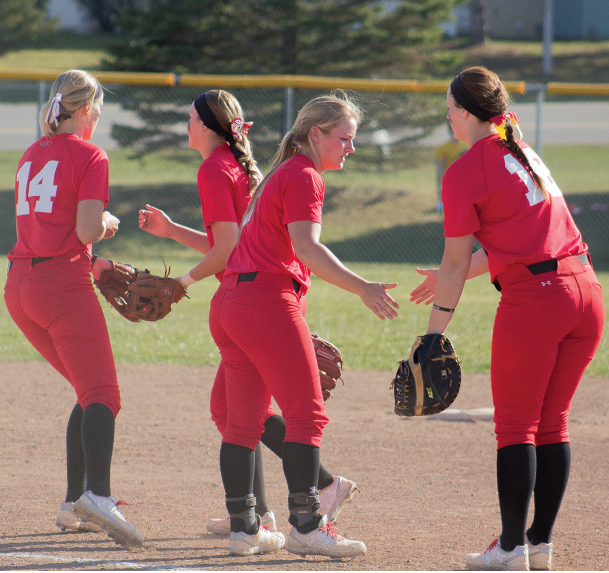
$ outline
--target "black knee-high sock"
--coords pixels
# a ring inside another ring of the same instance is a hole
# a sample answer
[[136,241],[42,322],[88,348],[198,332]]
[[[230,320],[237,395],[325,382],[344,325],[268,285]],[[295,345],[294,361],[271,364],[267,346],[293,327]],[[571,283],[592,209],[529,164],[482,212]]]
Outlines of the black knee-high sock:
[[86,489],[97,495],[107,497],[111,495],[110,480],[110,472],[114,441],[115,421],[114,415],[108,407],[99,403],[93,403],[86,407],[83,414],[81,430],[82,434],[82,445],[84,454],[86,473]]
[[269,511],[266,498],[262,450],[261,444],[259,443],[255,451],[255,466],[253,484],[253,493],[256,499],[256,513],[259,515],[263,515]]
[[[244,531],[248,533],[255,533],[258,529],[255,510],[254,506],[250,506],[248,497],[252,497],[255,465],[255,451],[239,445],[227,443],[222,443],[220,451],[220,469],[226,497],[226,504],[231,520],[231,531],[235,532]],[[240,517],[232,517],[238,515]]]
[[[265,429],[261,437],[261,442],[281,459],[283,455],[283,448],[286,430],[285,420],[280,415],[274,415],[267,419],[264,425]],[[320,490],[330,485],[333,481],[333,477],[320,462],[319,465],[319,474],[316,487]]]
[[570,443],[556,443],[536,447],[537,471],[534,492],[534,507],[535,511],[533,522],[527,533],[530,541],[534,544],[543,543],[550,543],[554,524],[562,502],[569,478],[571,458]]
[[532,494],[535,481],[536,468],[535,459],[535,446],[528,444],[518,444],[498,449],[497,454],[497,481],[502,524],[502,531],[500,539],[501,547],[507,551],[511,551],[518,545],[523,545],[530,499]]
[[82,443],[82,428],[83,408],[77,403],[73,409],[68,422],[66,434],[67,476],[67,491],[65,501],[69,502],[73,502],[79,499],[85,491],[86,486],[85,475],[86,477],[84,453]]

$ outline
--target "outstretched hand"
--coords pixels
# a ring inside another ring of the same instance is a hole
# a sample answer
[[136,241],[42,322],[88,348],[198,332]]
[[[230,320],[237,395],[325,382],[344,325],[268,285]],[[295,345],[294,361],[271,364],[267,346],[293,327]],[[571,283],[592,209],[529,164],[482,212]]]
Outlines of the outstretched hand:
[[410,293],[410,301],[419,304],[423,302],[427,305],[431,304],[434,299],[437,279],[438,269],[421,269],[417,268],[416,271],[420,274],[426,277],[424,281]]
[[363,293],[360,293],[360,297],[365,305],[369,308],[382,320],[386,318],[393,319],[399,315],[394,309],[399,309],[399,305],[386,291],[390,289],[396,288],[398,283],[380,283],[368,282],[364,288]]
[[145,209],[139,210],[139,228],[159,237],[169,237],[171,225],[174,223],[165,212],[153,206],[147,204]]

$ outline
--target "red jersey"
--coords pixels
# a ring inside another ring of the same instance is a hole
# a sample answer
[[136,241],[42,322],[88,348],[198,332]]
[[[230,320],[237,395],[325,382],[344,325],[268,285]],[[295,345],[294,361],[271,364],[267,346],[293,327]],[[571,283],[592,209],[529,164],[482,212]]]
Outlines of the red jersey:
[[272,175],[266,183],[248,220],[243,226],[240,240],[231,255],[226,266],[226,274],[257,271],[263,271],[289,274],[307,289],[310,285],[310,270],[296,257],[288,230],[288,224],[299,221],[311,221],[321,224],[325,185],[321,176],[315,169],[312,160],[302,154],[297,154],[283,163]]
[[[203,219],[211,249],[214,243],[211,224],[215,222],[233,222],[240,224],[250,199],[249,190],[249,177],[242,165],[237,161],[228,143],[218,146],[202,164],[198,173],[198,188],[201,201]],[[221,281],[224,272],[222,271],[215,276]]]
[[17,232],[17,243],[8,256],[9,260],[21,258],[47,257],[60,255],[75,249],[92,251],[90,245],[86,246],[78,239],[75,231],[77,206],[80,201],[89,199],[100,200],[106,205],[109,199],[108,155],[102,149],[69,133],[63,133],[48,137],[42,137],[27,150],[19,162],[16,177],[15,209]]
[[520,145],[534,170],[539,175],[551,196],[551,202],[547,202],[524,167],[502,143],[499,135],[492,135],[476,142],[465,154],[448,168],[442,183],[442,198],[445,214],[444,228],[446,237],[458,237],[472,234],[488,254],[488,258],[491,281],[510,266],[518,263],[527,264],[586,253],[587,248],[573,219],[560,190],[552,178],[549,171],[535,152],[522,141]]

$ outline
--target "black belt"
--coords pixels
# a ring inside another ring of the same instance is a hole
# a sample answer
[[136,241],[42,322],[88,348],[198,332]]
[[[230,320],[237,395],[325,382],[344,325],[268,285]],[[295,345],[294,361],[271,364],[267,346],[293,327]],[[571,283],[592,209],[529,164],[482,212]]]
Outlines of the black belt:
[[[542,274],[548,272],[556,271],[558,267],[558,259],[548,259],[550,260],[543,261],[529,265],[527,265],[527,269],[531,272],[532,275],[537,275]],[[581,254],[576,256],[580,261],[584,265],[590,265],[590,261],[587,254]],[[497,279],[496,278],[493,284],[498,291],[501,291],[501,287]]]
[[[527,269],[534,275],[542,274],[547,272],[556,271],[558,266],[558,259],[551,259],[549,260],[543,261],[529,265],[527,265]],[[582,255],[577,255],[577,257],[583,265],[589,265],[590,263],[589,259],[587,254],[580,254]]]
[[[254,281],[259,271],[253,271],[255,272],[239,273],[237,279],[237,283],[244,282],[250,282]],[[295,293],[298,294],[302,286],[296,279],[292,278],[292,282]]]
[[[32,266],[39,263],[48,260],[50,260],[54,257],[37,257],[31,259],[31,264]],[[8,268],[9,272],[11,268],[13,261],[9,261]]]

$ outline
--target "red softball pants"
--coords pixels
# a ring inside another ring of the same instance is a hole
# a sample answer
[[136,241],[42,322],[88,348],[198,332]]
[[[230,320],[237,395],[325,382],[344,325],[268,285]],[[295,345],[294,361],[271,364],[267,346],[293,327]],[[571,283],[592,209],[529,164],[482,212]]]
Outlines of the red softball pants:
[[32,259],[17,259],[12,262],[7,279],[4,296],[9,314],[28,340],[36,349],[75,389],[78,402],[84,410],[89,404],[100,403],[108,407],[116,416],[120,409],[120,396],[114,359],[104,315],[91,282],[89,259],[83,251],[73,251],[32,265]]
[[591,265],[585,265],[575,256],[558,260],[557,270],[533,276],[524,265],[516,265],[497,277],[502,290],[493,330],[491,370],[492,393],[495,410],[495,430],[498,448],[518,444],[532,444],[536,446],[569,441],[568,416],[572,399],[586,368],[592,359],[601,339],[604,322],[603,293]]
[[226,421],[222,441],[255,449],[264,430],[264,423],[269,416],[271,397],[275,399],[286,422],[285,442],[296,442],[320,447],[323,429],[328,421],[323,400],[316,357],[309,329],[304,317],[304,307],[289,275],[281,273],[258,272],[254,281],[239,282],[237,273],[225,276],[210,305],[210,331],[221,353],[225,382]]

